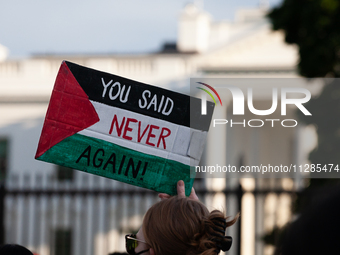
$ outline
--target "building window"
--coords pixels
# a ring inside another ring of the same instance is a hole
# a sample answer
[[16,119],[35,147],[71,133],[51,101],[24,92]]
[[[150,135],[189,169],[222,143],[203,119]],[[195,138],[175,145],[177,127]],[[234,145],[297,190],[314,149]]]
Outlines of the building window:
[[62,166],[57,166],[57,180],[60,181],[73,181],[74,175],[74,170],[70,168]]
[[8,152],[7,154],[8,148],[8,141],[5,139],[0,139],[0,181],[5,179],[7,170],[7,160]]
[[57,229],[55,233],[55,255],[71,255],[72,235],[72,233],[70,229]]

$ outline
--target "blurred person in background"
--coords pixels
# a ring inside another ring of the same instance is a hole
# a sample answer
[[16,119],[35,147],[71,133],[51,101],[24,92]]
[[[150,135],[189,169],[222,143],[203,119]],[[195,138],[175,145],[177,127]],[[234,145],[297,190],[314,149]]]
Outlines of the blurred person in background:
[[313,196],[313,200],[310,205],[303,211],[299,217],[284,229],[281,239],[277,245],[274,255],[318,255],[325,254],[329,255],[334,254],[340,255],[340,185],[336,185],[318,189]]
[[34,255],[33,253],[26,248],[20,245],[16,244],[5,244],[1,246],[0,247],[0,255]]

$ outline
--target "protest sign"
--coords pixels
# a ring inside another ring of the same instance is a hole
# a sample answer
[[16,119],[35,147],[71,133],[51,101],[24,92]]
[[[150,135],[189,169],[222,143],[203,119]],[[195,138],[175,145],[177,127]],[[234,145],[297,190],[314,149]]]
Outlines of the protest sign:
[[61,65],[54,86],[36,154],[36,159],[64,166],[113,179],[134,185],[173,195],[176,191],[176,184],[178,180],[183,180],[186,186],[186,190],[189,194],[194,180],[190,176],[190,168],[199,162],[212,115],[214,104],[208,101],[208,115],[201,115],[199,110],[194,112],[197,117],[195,123],[190,126],[190,104],[199,106],[202,100],[192,97],[103,72],[81,66],[70,62],[64,61]]

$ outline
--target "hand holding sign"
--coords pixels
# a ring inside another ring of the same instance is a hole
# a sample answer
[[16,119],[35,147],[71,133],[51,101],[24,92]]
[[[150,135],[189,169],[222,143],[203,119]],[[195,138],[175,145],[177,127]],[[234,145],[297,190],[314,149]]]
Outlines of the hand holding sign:
[[[185,197],[186,195],[184,182],[181,180],[177,182],[177,195],[180,197]],[[189,196],[189,198],[195,200],[199,201],[199,199],[195,192],[195,190],[192,186],[191,192]],[[161,198],[161,200],[167,199],[171,197],[171,195],[163,193],[161,193],[157,195],[159,196],[157,197]]]
[[190,175],[190,168],[199,162],[202,150],[197,150],[197,146],[202,147],[209,127],[214,104],[208,104],[208,116],[203,116],[206,121],[199,120],[190,126],[190,100],[199,105],[201,100],[184,95],[110,74],[91,69],[68,62],[63,62],[58,73],[45,120],[36,155],[36,159],[61,165],[80,170],[171,195],[176,194],[176,182],[183,179],[188,195],[194,182]]

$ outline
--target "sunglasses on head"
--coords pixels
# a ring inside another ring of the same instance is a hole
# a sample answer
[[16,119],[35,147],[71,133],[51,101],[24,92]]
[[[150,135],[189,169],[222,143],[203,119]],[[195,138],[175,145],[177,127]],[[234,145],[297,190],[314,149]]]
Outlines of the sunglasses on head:
[[136,254],[135,249],[138,245],[138,242],[140,242],[144,243],[148,245],[145,241],[137,239],[135,234],[125,235],[125,240],[126,250],[128,254],[133,255],[138,255],[143,253],[149,251],[149,249],[144,250],[137,253]]

